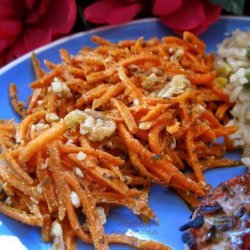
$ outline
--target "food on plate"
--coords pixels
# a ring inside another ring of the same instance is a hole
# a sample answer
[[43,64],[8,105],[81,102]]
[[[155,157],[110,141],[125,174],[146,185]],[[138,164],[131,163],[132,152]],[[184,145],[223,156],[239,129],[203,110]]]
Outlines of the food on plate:
[[215,61],[215,68],[220,76],[218,81],[223,84],[225,88],[224,92],[229,95],[230,102],[235,104],[231,112],[232,118],[227,125],[234,125],[238,126],[239,130],[230,136],[233,141],[235,147],[241,147],[243,150],[243,156],[242,161],[246,166],[250,167],[250,96],[250,31],[245,31],[235,30],[230,37],[225,39],[222,43],[218,45],[218,57]]
[[246,174],[222,183],[208,194],[206,198],[203,199],[198,207],[194,212],[191,220],[180,228],[183,231],[187,230],[182,237],[188,248],[193,250],[198,249],[239,249],[246,250],[250,248],[250,209],[249,205],[250,195],[250,174]]
[[[58,64],[45,60],[49,72],[44,72],[34,54],[32,59],[37,79],[29,85],[34,90],[26,105],[18,100],[16,84],[11,84],[9,88],[11,104],[22,119],[19,123],[12,120],[0,122],[0,144],[2,152],[0,162],[0,173],[1,191],[0,212],[24,223],[42,228],[42,237],[44,241],[53,241],[53,248],[76,249],[76,238],[93,245],[97,249],[108,249],[110,243],[126,244],[139,249],[170,249],[160,243],[141,239],[127,235],[104,233],[104,225],[112,208],[116,206],[124,206],[130,209],[145,222],[157,217],[147,204],[151,184],[155,183],[174,188],[179,195],[193,207],[198,203],[198,198],[205,195],[210,188],[204,177],[203,172],[208,169],[239,164],[239,162],[223,158],[227,145],[216,143],[218,137],[227,137],[238,130],[237,125],[226,126],[230,104],[228,96],[216,82],[216,73],[213,68],[214,54],[205,54],[205,44],[190,32],[184,32],[183,39],[171,36],[160,39],[155,38],[145,41],[141,37],[137,40],[127,40],[114,43],[96,36],[91,39],[100,46],[93,48],[83,48],[77,55],[72,56],[64,49],[60,50],[62,62]],[[184,173],[187,168],[193,172]],[[86,219],[82,222],[84,215]]]

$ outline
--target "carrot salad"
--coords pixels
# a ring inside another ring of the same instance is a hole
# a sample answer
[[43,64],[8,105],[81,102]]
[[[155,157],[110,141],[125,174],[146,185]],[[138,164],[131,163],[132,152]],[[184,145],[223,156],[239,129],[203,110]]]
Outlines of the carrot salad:
[[[54,241],[53,246],[59,249],[76,249],[76,238],[93,245],[96,250],[108,249],[110,244],[115,243],[126,244],[135,248],[153,250],[170,248],[160,243],[120,234],[105,234],[104,225],[112,207],[123,206],[130,209],[145,222],[157,218],[147,203],[151,185],[155,183],[172,188],[193,208],[198,205],[200,197],[204,196],[210,188],[204,177],[204,171],[213,168],[235,165],[239,162],[223,158],[226,148],[230,143],[227,136],[237,131],[237,126],[225,126],[228,120],[227,112],[230,107],[228,97],[216,83],[216,73],[213,69],[214,54],[206,54],[204,42],[191,33],[185,31],[182,38],[170,36],[161,39],[153,38],[147,41],[142,38],[113,43],[95,35],[91,40],[99,45],[94,48],[85,47],[76,56],[71,56],[66,49],[59,50],[63,62],[59,64],[44,60],[49,72],[45,72],[34,54],[32,58],[36,80],[29,85],[34,90],[26,105],[18,100],[16,84],[9,84],[10,99],[14,109],[23,118],[19,124],[11,120],[0,122],[0,144],[1,148],[0,171],[0,181],[2,189],[0,203],[0,212],[28,225],[41,227],[43,241]],[[219,145],[215,140],[220,137],[225,137],[225,143]],[[79,222],[82,216],[87,220]]]

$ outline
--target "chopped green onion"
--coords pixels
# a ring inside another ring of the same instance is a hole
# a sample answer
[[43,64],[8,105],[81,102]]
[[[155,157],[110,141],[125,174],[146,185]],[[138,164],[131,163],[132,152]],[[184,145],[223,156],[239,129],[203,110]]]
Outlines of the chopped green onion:
[[228,83],[228,79],[222,76],[218,77],[215,79],[215,80],[218,85],[223,88],[225,88]]
[[229,77],[232,73],[233,71],[231,67],[228,63],[221,59],[217,60],[215,60],[214,63],[214,69],[217,71],[218,75],[226,77]]

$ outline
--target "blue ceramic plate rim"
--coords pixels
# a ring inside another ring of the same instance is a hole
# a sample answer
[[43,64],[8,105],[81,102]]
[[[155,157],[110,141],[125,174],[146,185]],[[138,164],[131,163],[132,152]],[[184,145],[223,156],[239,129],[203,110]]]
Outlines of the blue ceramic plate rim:
[[[116,208],[111,214],[110,219],[105,228],[107,233],[118,232],[137,236],[143,239],[149,239],[158,240],[170,245],[175,249],[184,249],[181,240],[181,234],[177,228],[187,221],[191,212],[180,198],[175,195],[171,190],[154,185],[150,196],[150,205],[155,211],[159,219],[159,224],[156,222],[152,222],[148,224],[144,224],[135,216],[129,211],[123,208]],[[6,217],[0,214],[0,235],[8,235],[17,236],[29,250],[38,249],[49,249],[49,244],[43,243],[41,240],[39,230],[22,224]],[[148,23],[157,23],[160,21],[156,18],[148,18],[130,22],[126,24],[120,25],[107,26],[71,35],[48,44],[37,49],[34,52],[39,56],[50,49],[54,49],[59,46],[63,47],[65,43],[76,39],[80,39],[88,35],[93,35],[99,32],[107,31],[108,32],[118,28],[122,29],[130,26],[147,24]],[[209,171],[206,175],[208,182],[216,186],[219,182],[234,176],[241,174],[246,170],[243,166],[235,169],[217,170],[216,175],[220,176],[214,181],[215,171]],[[5,79],[4,76],[15,67],[21,65],[30,58],[31,53],[28,53],[0,69],[0,80]],[[224,20],[228,20],[229,23],[237,20],[250,21],[250,17],[242,17],[222,16],[219,21]],[[78,249],[93,249],[92,247],[84,244],[80,244]],[[112,249],[129,249],[127,246],[112,246]],[[231,154],[231,157],[235,158],[239,157],[239,152]],[[7,92],[2,92],[0,96],[5,96]],[[2,117],[3,111],[0,111],[0,117]],[[225,171],[227,171],[227,176],[223,176]],[[119,36],[114,38],[119,40]],[[28,70],[26,74],[31,74]],[[162,199],[167,199],[163,203]],[[57,53],[59,51],[52,51]]]

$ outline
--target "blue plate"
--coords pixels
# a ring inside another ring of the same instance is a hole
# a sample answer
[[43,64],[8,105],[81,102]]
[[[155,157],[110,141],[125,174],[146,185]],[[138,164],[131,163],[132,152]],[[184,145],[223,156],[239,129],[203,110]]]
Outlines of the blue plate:
[[[105,229],[105,233],[124,233],[137,236],[143,239],[148,239],[160,241],[176,249],[183,249],[179,227],[187,221],[191,212],[184,202],[171,190],[155,185],[152,189],[150,196],[150,207],[155,211],[160,223],[152,222],[148,224],[144,224],[134,215],[128,210],[124,208],[118,208],[113,210],[108,219]],[[154,36],[161,37],[171,34],[170,30],[165,27],[156,19],[145,19],[118,26],[106,27],[78,34],[64,38],[41,48],[36,51],[38,57],[42,62],[45,58],[58,63],[60,60],[58,50],[61,48],[65,48],[73,54],[77,53],[83,46],[95,46],[90,40],[92,35],[98,35],[115,42],[125,39],[136,39],[141,36],[148,39]],[[9,83],[13,82],[17,84],[19,88],[19,95],[22,100],[26,100],[30,94],[29,83],[34,80],[34,76],[31,65],[30,54],[28,54],[0,69],[0,108],[0,119],[8,119],[13,118],[18,119],[10,106],[7,91]],[[41,239],[40,229],[29,227],[0,214],[0,235],[10,235],[18,237],[25,246],[30,250],[50,249],[50,244],[43,243]],[[238,28],[242,30],[250,30],[250,19],[246,18],[223,17],[207,30],[201,37],[206,43],[208,52],[216,51],[216,45],[220,42],[234,30]],[[245,167],[237,167],[208,171],[205,174],[207,181],[214,186],[218,185],[220,182],[241,174],[245,172]],[[92,249],[94,247],[80,243],[77,249]],[[131,249],[126,246],[114,245],[110,249]],[[240,156],[240,152],[235,152],[229,156],[238,159]],[[9,249],[7,246],[3,249]]]

